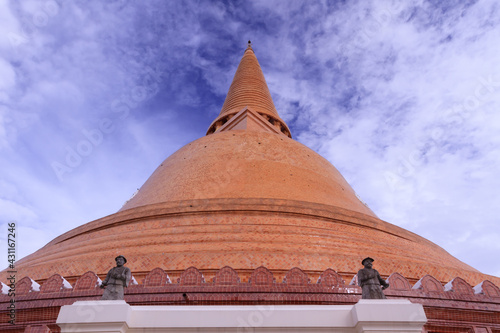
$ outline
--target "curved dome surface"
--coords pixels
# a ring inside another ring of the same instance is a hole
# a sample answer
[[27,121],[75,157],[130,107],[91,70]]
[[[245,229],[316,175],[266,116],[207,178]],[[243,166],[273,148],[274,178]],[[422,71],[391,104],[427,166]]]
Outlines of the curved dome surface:
[[293,140],[287,127],[277,114],[259,65],[250,46],[245,52],[220,115],[209,128],[208,135],[186,145],[165,160],[154,172],[134,197],[116,213],[78,227],[58,237],[41,249],[15,263],[19,276],[28,276],[36,280],[44,280],[57,273],[71,281],[90,270],[103,277],[114,263],[113,258],[120,253],[128,258],[127,265],[138,279],[158,266],[173,276],[193,265],[204,273],[208,281],[212,273],[225,266],[235,268],[243,279],[256,267],[265,266],[278,276],[297,266],[314,278],[328,268],[333,268],[348,281],[360,269],[360,260],[368,255],[376,259],[376,268],[385,276],[397,272],[414,283],[428,273],[445,283],[458,276],[475,285],[487,279],[499,285],[500,279],[483,274],[453,257],[440,247],[417,235],[377,218],[373,212],[357,198],[353,190],[333,165],[312,150]]
[[379,219],[355,196],[354,192],[337,170],[326,160],[302,144],[278,134],[242,131],[228,131],[207,136],[186,145],[163,162],[134,197],[117,213],[86,224],[58,237],[40,250],[18,262],[18,272],[34,279],[45,279],[56,272],[69,280],[90,270],[102,275],[106,274],[115,255],[124,254],[128,260],[127,264],[137,278],[157,267],[163,267],[170,275],[194,265],[207,275],[227,265],[239,271],[241,276],[262,265],[267,267],[277,275],[298,266],[313,277],[330,266],[349,280],[360,267],[360,260],[367,255],[377,258],[377,269],[385,276],[397,271],[413,282],[429,273],[445,283],[459,275],[474,285],[486,279],[497,281],[492,277],[486,276],[448,254],[445,250],[417,235]]
[[182,200],[224,198],[262,198],[294,200],[324,204],[343,208],[375,217],[372,211],[358,199],[350,186],[333,165],[311,149],[296,141],[284,136],[270,133],[234,130],[205,136],[181,148],[162,163],[131,200],[124,205],[121,210],[125,210],[143,205]]

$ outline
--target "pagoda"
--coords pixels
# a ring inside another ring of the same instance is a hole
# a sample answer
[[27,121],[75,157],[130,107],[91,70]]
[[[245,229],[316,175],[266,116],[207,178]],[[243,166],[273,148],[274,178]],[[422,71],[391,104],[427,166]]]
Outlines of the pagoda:
[[[500,322],[494,322],[500,313],[500,278],[484,274],[455,258],[439,246],[420,236],[380,219],[356,196],[355,192],[335,167],[319,154],[293,139],[290,129],[277,112],[256,55],[249,43],[240,62],[220,113],[208,128],[206,135],[186,145],[164,160],[134,196],[116,213],[82,225],[56,238],[36,252],[18,261],[16,267],[26,302],[24,310],[37,313],[30,297],[38,293],[44,294],[55,308],[79,299],[98,299],[103,292],[96,286],[113,265],[115,256],[124,254],[137,284],[129,288],[124,299],[132,304],[180,304],[189,300],[180,296],[192,291],[200,304],[208,304],[215,299],[221,304],[280,304],[277,285],[303,287],[301,294],[294,299],[300,304],[353,304],[360,298],[360,288],[353,284],[362,259],[367,256],[375,258],[375,266],[384,278],[389,278],[391,285],[386,294],[395,298],[406,297],[424,305],[428,316],[443,303],[448,310],[458,305],[466,323],[458,317],[452,320],[457,327],[475,327],[470,319],[473,310],[489,312],[477,322],[500,331]],[[248,285],[249,289],[238,291],[238,296],[215,289],[213,285]],[[440,312],[428,327],[438,327],[444,315]],[[264,291],[269,297],[259,298],[253,294]],[[55,324],[47,321],[44,325],[54,330]],[[0,276],[6,284],[6,270]],[[473,308],[466,304],[475,301]]]

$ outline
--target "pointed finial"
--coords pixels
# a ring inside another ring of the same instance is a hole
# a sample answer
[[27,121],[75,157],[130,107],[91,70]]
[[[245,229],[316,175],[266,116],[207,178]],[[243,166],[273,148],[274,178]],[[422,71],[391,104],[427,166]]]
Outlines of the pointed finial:
[[271,124],[279,132],[291,138],[290,130],[284,121],[280,118],[272,100],[271,95],[261,68],[258,62],[257,58],[252,49],[252,42],[248,39],[248,47],[244,52],[230,86],[220,113],[218,117],[214,120],[207,131],[207,135],[220,131],[221,126],[228,122],[230,119],[244,108],[260,114],[263,119]]

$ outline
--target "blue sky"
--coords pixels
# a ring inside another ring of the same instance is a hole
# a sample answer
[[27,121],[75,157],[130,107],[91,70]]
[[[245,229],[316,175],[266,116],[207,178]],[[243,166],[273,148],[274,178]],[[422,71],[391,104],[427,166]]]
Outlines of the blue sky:
[[493,259],[500,251],[499,201],[500,137],[500,5],[495,1],[348,1],[70,1],[0,1],[0,205],[1,237],[0,261],[7,265],[6,247],[7,222],[18,222],[18,256],[26,256],[67,230],[117,211],[163,160],[185,144],[204,135],[211,121],[218,115],[237,66],[249,39],[259,60],[279,114],[288,123],[294,137],[331,161],[378,217],[422,235],[484,273],[500,276],[500,263]]

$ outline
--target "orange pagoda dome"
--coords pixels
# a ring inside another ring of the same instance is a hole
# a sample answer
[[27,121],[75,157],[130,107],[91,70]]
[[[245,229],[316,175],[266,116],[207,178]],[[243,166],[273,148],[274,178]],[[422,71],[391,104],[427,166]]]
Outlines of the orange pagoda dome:
[[209,279],[220,267],[231,266],[244,281],[255,268],[265,266],[278,278],[295,266],[316,279],[326,268],[332,268],[349,282],[360,267],[360,260],[369,255],[376,259],[376,267],[384,277],[397,272],[413,283],[429,273],[443,283],[459,276],[472,285],[488,279],[499,285],[500,279],[485,275],[458,260],[433,243],[411,232],[379,219],[369,208],[358,199],[354,191],[334,166],[314,151],[292,139],[288,126],[278,115],[259,64],[253,50],[249,44],[238,67],[220,114],[208,128],[207,135],[186,145],[165,160],[132,198],[116,213],[88,223],[61,235],[36,252],[19,261],[16,266],[19,276],[27,276],[40,282],[57,273],[71,282],[89,270],[103,277],[113,264],[113,258],[120,253],[128,259],[127,265],[138,280],[158,266],[174,277],[193,265]]

